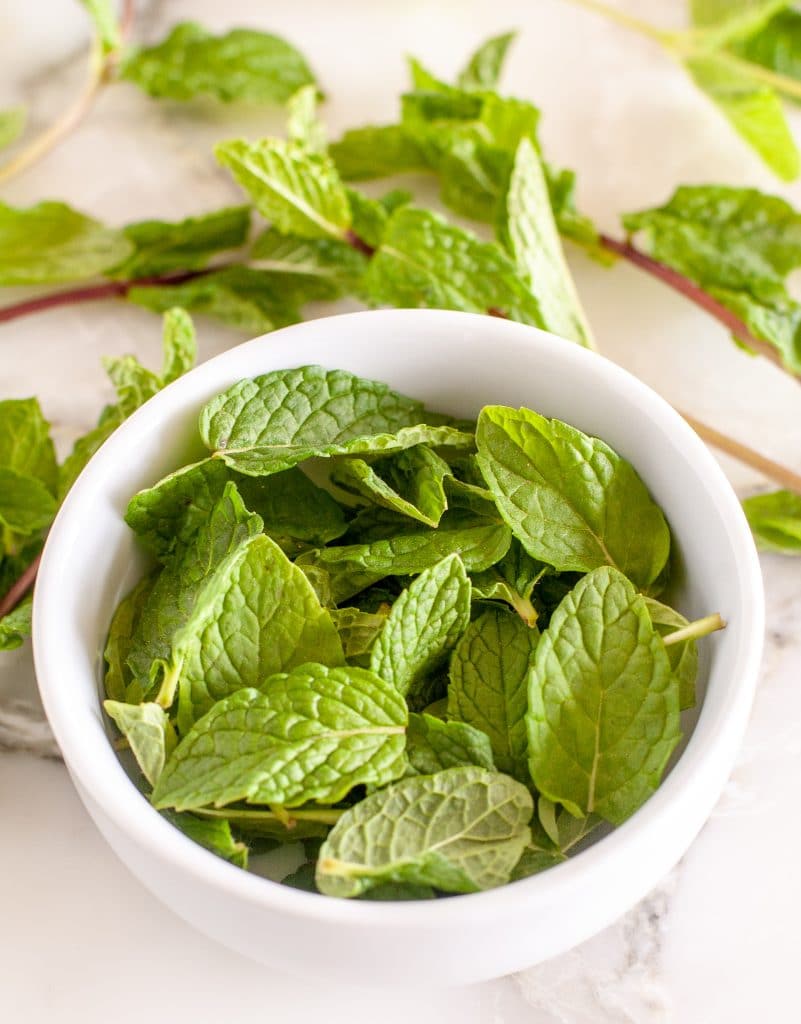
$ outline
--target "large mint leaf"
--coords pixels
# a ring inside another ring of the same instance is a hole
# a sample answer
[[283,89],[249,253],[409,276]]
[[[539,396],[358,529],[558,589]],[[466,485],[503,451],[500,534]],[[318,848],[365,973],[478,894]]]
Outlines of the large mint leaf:
[[345,293],[357,291],[367,266],[367,257],[345,241],[329,238],[305,238],[284,234],[270,227],[257,238],[251,251],[251,257],[255,267],[276,276],[277,281],[285,280],[290,287],[297,288],[317,289],[320,298],[334,299]]
[[55,453],[50,434],[50,424],[46,421],[36,398],[23,399],[11,399],[0,401],[0,466],[39,480],[51,492],[56,492],[58,475]]
[[320,891],[329,896],[355,897],[382,882],[393,882],[430,885],[449,892],[474,892],[506,883],[531,836],[527,825],[532,813],[532,799],[526,788],[508,777],[476,767],[459,767],[429,775],[407,778],[361,801],[344,813],[321,847],[315,880]]
[[417,575],[453,553],[459,555],[467,571],[479,571],[488,567],[503,557],[511,541],[509,529],[502,524],[476,518],[466,523],[449,521],[446,515],[438,530],[424,529],[366,543],[324,548],[300,555],[296,563],[305,571],[324,571],[332,600],[337,605],[389,575]]
[[315,659],[326,665],[342,665],[344,656],[339,636],[327,610],[322,607],[309,581],[270,538],[261,534],[245,543],[224,560],[200,593],[187,623],[174,635],[165,679],[180,681],[178,721],[182,733],[216,701],[243,687],[259,685],[267,676]]
[[121,231],[109,228],[60,202],[45,201],[25,209],[16,209],[0,201],[0,285],[48,284],[81,280],[97,276],[125,259],[132,250],[132,246]]
[[543,326],[538,305],[507,255],[496,245],[480,241],[465,230],[451,225],[434,213],[412,207],[402,207],[390,218],[382,244],[371,261],[364,283],[372,303],[405,307],[431,307],[484,313],[495,310],[515,320]]
[[309,238],[344,238],[351,222],[350,209],[345,191],[333,162],[326,154],[310,152],[297,144],[278,139],[266,139],[254,142],[235,140],[218,144],[215,150],[218,161],[230,170],[235,179],[246,191],[261,214],[283,233]]
[[406,752],[411,770],[410,774],[429,775],[450,768],[474,765],[491,771],[495,770],[491,744],[485,733],[465,723],[456,721],[443,721],[429,714],[411,713],[409,717]]
[[441,665],[469,623],[471,587],[462,560],[454,553],[421,573],[401,595],[392,607],[385,625],[372,648],[370,668],[397,688],[413,704],[422,694],[427,680]]
[[334,468],[332,479],[338,486],[368,499],[380,506],[392,510],[431,527],[436,527],[448,506],[443,480],[453,475],[447,462],[425,445],[417,445],[390,457],[369,463],[362,459],[350,458],[342,461]]
[[790,555],[801,554],[801,495],[785,490],[750,497],[743,502],[743,508],[759,547],[765,550]]
[[458,644],[451,660],[448,705],[449,717],[466,723],[484,732],[489,738],[498,768],[523,781],[528,781],[526,722],[528,675],[539,637],[538,631],[525,625],[518,616],[501,608],[491,608],[472,621]]
[[509,47],[515,38],[516,32],[507,32],[486,40],[473,54],[465,68],[459,75],[457,81],[458,86],[463,89],[495,89],[497,85]]
[[106,666],[104,686],[106,696],[113,701],[139,703],[143,698],[145,690],[149,688],[149,680],[134,685],[133,689],[129,689],[133,681],[133,676],[127,660],[142,611],[155,583],[156,575],[152,573],[142,578],[137,584],[119,603],[112,618],[104,651],[104,658]]
[[605,566],[586,575],[558,607],[540,641],[530,676],[528,724],[530,771],[536,787],[548,800],[561,803],[576,817],[596,813],[616,825],[627,818],[657,789],[670,754],[679,740],[679,687],[661,640],[651,622],[644,600],[620,571]]
[[603,564],[614,565],[643,588],[654,581],[666,563],[670,547],[670,533],[660,508],[654,503],[633,467],[603,442],[557,420],[549,420],[529,410],[488,405],[480,413],[476,435],[479,465],[503,517],[530,555],[562,571],[586,572]]
[[246,241],[250,223],[250,208],[245,206],[227,208],[176,222],[148,220],[128,224],[121,230],[134,247],[133,253],[112,272],[114,277],[133,279],[203,268],[215,253],[242,246]]
[[194,21],[177,24],[160,44],[147,48],[135,48],[126,55],[120,70],[121,77],[137,85],[151,96],[186,101],[204,93],[223,101],[242,100],[253,102],[285,102],[301,87],[315,80],[302,54],[284,40],[271,34],[245,29],[234,29],[220,36],[213,36]]
[[144,776],[151,785],[155,786],[161,774],[167,757],[175,745],[176,738],[168,716],[162,707],[154,703],[131,704],[118,702],[113,700],[105,700],[103,705],[106,712],[126,739],[133,754]]
[[31,623],[32,597],[30,596],[24,599],[13,611],[0,618],[0,651],[7,651],[18,648],[31,633]]
[[[666,645],[669,662],[679,684],[680,709],[684,710],[696,706],[696,683],[698,671],[698,657],[697,644],[693,638]],[[653,625],[660,636],[664,637],[689,625],[688,620],[674,609],[650,597],[644,597],[645,604]]]
[[197,723],[177,747],[164,770],[152,798],[155,806],[189,809],[212,805],[221,806],[237,801],[294,807],[311,800],[334,804],[358,784],[384,785],[403,772],[407,713],[405,703],[391,686],[366,670],[352,667],[328,668],[319,664],[304,664],[293,671],[270,676],[259,690],[248,687],[219,702]]
[[538,156],[529,138],[523,138],[517,149],[499,224],[499,236],[515,261],[517,268],[537,299],[543,323],[550,331],[583,345],[593,347],[592,336],[565,259],[553,214],[546,179]]

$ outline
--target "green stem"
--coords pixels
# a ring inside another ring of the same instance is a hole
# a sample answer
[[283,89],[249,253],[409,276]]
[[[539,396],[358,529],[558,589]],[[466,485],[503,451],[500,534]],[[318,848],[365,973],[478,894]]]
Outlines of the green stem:
[[567,0],[575,5],[602,15],[615,22],[665,45],[670,45],[674,38],[674,34],[659,29],[651,24],[598,0]]
[[692,622],[678,630],[663,637],[663,643],[667,646],[688,640],[701,638],[715,631],[721,630],[726,627],[726,623],[719,614],[715,613]]
[[281,814],[265,810],[214,809],[208,808],[194,809],[192,813],[202,817],[217,819],[227,819],[232,818],[243,821],[274,821],[286,825],[288,817],[289,828],[293,822],[304,821],[316,822],[334,825],[345,812],[346,808],[295,809],[283,810]]

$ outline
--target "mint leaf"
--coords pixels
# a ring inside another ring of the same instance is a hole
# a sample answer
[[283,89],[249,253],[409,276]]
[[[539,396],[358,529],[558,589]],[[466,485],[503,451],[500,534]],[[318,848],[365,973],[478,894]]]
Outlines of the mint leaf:
[[367,293],[372,303],[408,307],[432,307],[485,313],[493,308],[513,319],[542,326],[539,306],[516,271],[510,259],[496,245],[482,242],[464,230],[450,225],[436,214],[412,207],[402,207],[390,218],[382,244],[372,259],[365,280]]
[[385,609],[374,612],[368,612],[356,607],[347,607],[330,610],[330,616],[337,630],[347,659],[358,658],[368,654],[385,624],[389,610],[388,604]]
[[550,800],[564,805],[571,814],[582,817],[594,812],[616,825],[631,815],[657,788],[669,756],[679,740],[679,688],[663,645],[651,622],[644,600],[620,571],[604,566],[585,575],[557,609],[537,648],[529,684],[528,736],[530,773],[538,790]]
[[163,769],[167,757],[176,744],[176,737],[167,714],[162,707],[155,703],[129,704],[105,699],[103,706],[106,712],[127,740],[131,750],[144,776],[151,785],[156,785]]
[[109,54],[119,49],[121,45],[121,37],[116,15],[110,0],[80,0],[81,4],[85,7],[93,23],[104,54]]
[[370,199],[354,189],[348,188],[346,190],[351,209],[353,234],[362,242],[374,249],[379,247],[383,239],[389,218],[395,210],[411,202],[412,196],[410,192],[400,189],[393,190],[376,200]]
[[470,621],[470,585],[462,560],[454,553],[419,574],[393,605],[386,622],[371,651],[370,669],[392,684],[412,704],[419,703],[418,698],[424,695],[426,682],[443,663]]
[[197,342],[193,323],[186,311],[180,308],[173,308],[165,313],[163,325],[163,362],[161,376],[161,386],[165,386],[184,374],[194,366],[197,358]]
[[516,32],[509,32],[491,38],[481,45],[471,57],[466,67],[459,75],[457,81],[458,86],[463,89],[496,89],[509,46],[515,38]]
[[532,813],[531,796],[525,788],[509,778],[474,766],[449,769],[432,775],[407,778],[363,800],[345,812],[320,849],[315,882],[322,894],[352,898],[385,881],[429,885],[450,892],[475,892],[509,882],[510,875],[531,835],[527,826]]
[[186,813],[182,814],[164,811],[162,813],[167,820],[191,839],[211,852],[243,869],[247,869],[249,851],[246,844],[235,839],[232,834],[230,822],[225,819],[207,819]]
[[450,554],[459,555],[467,571],[478,571],[487,568],[503,557],[510,543],[510,531],[502,524],[477,518],[467,525],[449,522],[445,516],[438,530],[424,529],[362,544],[345,545],[320,549],[300,555],[296,564],[305,571],[326,572],[332,601],[338,604],[390,575],[416,575],[430,568]]
[[763,27],[776,13],[789,6],[788,0],[690,0],[690,11],[693,24],[706,29],[705,37],[713,45],[719,47],[741,37],[749,37]]
[[758,31],[733,43],[731,48],[736,55],[748,61],[762,66],[792,79],[801,80],[801,13],[793,9],[787,9],[777,14]]
[[300,144],[310,151],[322,152],[326,150],[326,136],[325,129],[317,116],[317,110],[318,90],[314,84],[303,85],[288,101],[288,112],[287,135],[290,140]]
[[526,137],[518,145],[498,229],[499,237],[537,300],[542,320],[548,330],[590,348],[594,347],[591,332],[566,262],[551,206],[546,179],[534,146]]
[[11,534],[31,535],[41,530],[51,522],[57,508],[56,501],[50,492],[39,480],[10,469],[0,466],[0,529],[0,536],[5,535],[5,550],[14,550],[15,542],[9,538]]
[[548,567],[530,557],[516,538],[503,559],[484,572],[474,574],[471,579],[474,598],[503,601],[509,605],[529,628],[533,628],[537,623],[538,613],[532,602],[532,595],[536,586],[547,573]]
[[328,238],[308,239],[282,233],[270,227],[257,238],[251,251],[251,259],[256,268],[270,273],[279,287],[282,280],[278,275],[287,275],[283,278],[291,287],[304,289],[311,294],[316,291],[316,297],[333,300],[345,293],[357,292],[367,265],[366,256],[344,241]]
[[427,162],[421,149],[400,124],[379,125],[347,130],[342,138],[330,145],[329,152],[342,178],[349,181],[362,180],[426,169]]
[[643,588],[654,582],[666,563],[670,547],[670,534],[663,515],[632,466],[605,443],[557,420],[549,420],[527,409],[487,406],[480,413],[476,436],[479,464],[501,515],[532,557],[563,571],[587,572],[606,563],[618,568]]
[[495,770],[491,745],[488,737],[478,729],[459,721],[443,721],[428,714],[411,713],[408,719],[406,753],[412,770],[410,774],[429,775],[452,767],[477,766],[491,771]]
[[139,305],[157,312],[164,312],[173,307],[181,307],[191,312],[209,316],[235,327],[255,333],[264,333],[298,322],[300,315],[297,306],[297,297],[282,288],[280,280],[268,273],[243,266],[231,266],[179,284],[133,287],[127,293],[126,298]]
[[245,206],[227,208],[177,222],[146,220],[126,225],[121,231],[135,249],[123,263],[113,269],[112,276],[124,279],[135,279],[166,274],[178,271],[185,272],[205,267],[212,256],[219,252],[240,247],[246,242],[250,224],[250,208]]
[[338,634],[326,609],[322,608],[304,573],[287,558],[275,542],[261,534],[238,546],[219,566],[198,595],[188,619],[174,634],[161,692],[168,694],[177,681],[180,687],[178,721],[182,733],[217,700],[243,687],[257,685],[266,677],[316,658],[329,665],[341,665],[344,658]]
[[97,276],[123,261],[132,252],[132,246],[121,231],[109,228],[60,202],[45,201],[24,209],[16,209],[0,201],[0,285],[44,284],[76,281]]
[[738,68],[733,68],[725,58],[712,54],[708,56],[686,59],[684,63],[696,85],[706,93],[718,107],[738,134],[754,149],[773,172],[784,181],[795,180],[801,169],[801,159],[782,108],[781,99],[775,91]]
[[22,133],[24,129],[26,120],[26,113],[24,107],[18,107],[0,111],[0,150],[14,142]]
[[498,768],[524,782],[528,782],[526,723],[528,674],[539,637],[538,630],[527,627],[516,615],[501,608],[491,608],[471,622],[458,644],[451,660],[448,694],[448,716],[481,730],[488,736]]
[[764,550],[790,555],[801,554],[801,496],[786,490],[753,496],[743,501],[743,508],[759,547]]
[[333,162],[326,154],[308,152],[304,147],[278,139],[265,139],[258,141],[233,140],[216,145],[215,152],[220,163],[229,169],[235,179],[249,195],[259,212],[281,232],[308,238],[344,238],[351,221],[347,197]]
[[24,641],[31,633],[32,596],[28,596],[21,601],[13,611],[0,618],[0,651],[9,651],[21,646]]
[[320,664],[304,664],[293,671],[270,676],[259,690],[248,687],[215,704],[181,741],[166,766],[152,797],[155,807],[197,808],[213,804],[218,807],[237,801],[293,807],[311,800],[334,804],[358,784],[384,785],[403,772],[407,711],[403,700],[388,684],[366,670],[352,667],[328,668]]
[[333,468],[332,479],[339,487],[368,499],[378,505],[392,510],[431,527],[436,527],[447,508],[444,480],[452,474],[447,462],[425,445],[417,445],[392,456],[370,463],[358,458],[344,459]]
[[130,689],[133,679],[133,675],[127,661],[143,608],[151,593],[156,579],[155,575],[151,573],[142,578],[137,584],[120,602],[115,611],[111,622],[104,652],[104,659],[106,666],[104,685],[105,694],[111,701],[138,703],[143,699],[145,689],[149,688],[149,680],[144,687],[140,682]]
[[240,100],[257,103],[286,101],[301,87],[314,81],[313,75],[301,54],[285,40],[271,34],[245,29],[234,29],[220,36],[212,35],[195,22],[185,22],[175,26],[169,35],[158,45],[147,48],[135,48],[127,54],[120,68],[121,78],[132,82],[153,97],[187,101],[201,95],[208,95],[225,102]]
[[50,424],[45,420],[37,398],[11,399],[0,401],[0,466],[39,480],[50,492],[55,493],[58,475],[55,453],[50,434]]
[[[680,709],[684,710],[696,706],[696,682],[698,671],[698,657],[697,644],[693,638],[665,646],[670,664],[679,684]],[[688,620],[677,611],[651,597],[643,597],[651,621],[659,635],[663,637],[689,625]]]

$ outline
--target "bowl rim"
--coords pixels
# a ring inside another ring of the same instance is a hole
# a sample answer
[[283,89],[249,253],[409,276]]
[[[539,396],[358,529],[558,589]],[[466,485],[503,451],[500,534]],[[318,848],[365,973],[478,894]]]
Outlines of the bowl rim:
[[[583,879],[613,862],[638,836],[644,842],[676,805],[700,764],[713,758],[716,751],[726,760],[726,775],[731,770],[732,752],[741,741],[757,680],[764,629],[764,596],[758,555],[739,501],[715,458],[681,416],[642,380],[602,356],[536,327],[477,314],[427,309],[392,309],[347,313],[305,321],[237,345],[204,362],[155,395],[122,424],[91,459],[68,494],[52,526],[44,548],[33,604],[33,642],[37,680],[45,711],[74,783],[93,801],[122,833],[197,881],[259,905],[311,921],[390,926],[398,928],[444,928],[519,915],[521,907],[539,899],[557,900]],[[80,521],[85,520],[84,494],[95,489],[114,468],[119,450],[155,416],[165,413],[184,391],[192,391],[199,380],[213,383],[234,353],[252,350],[306,333],[347,331],[348,323],[368,316],[380,330],[381,320],[407,323],[413,332],[425,331],[427,323],[441,329],[443,320],[481,322],[487,332],[519,339],[564,363],[565,372],[584,363],[600,378],[648,404],[650,418],[677,443],[712,498],[722,521],[738,549],[743,588],[738,597],[746,612],[735,656],[737,671],[726,708],[705,722],[703,707],[685,750],[655,793],[626,822],[576,856],[537,875],[487,891],[454,896],[446,900],[377,903],[320,897],[246,872],[197,845],[162,817],[147,801],[124,770],[104,732],[101,745],[72,713],[64,680],[71,674],[59,653],[58,637],[65,632],[63,566]]]

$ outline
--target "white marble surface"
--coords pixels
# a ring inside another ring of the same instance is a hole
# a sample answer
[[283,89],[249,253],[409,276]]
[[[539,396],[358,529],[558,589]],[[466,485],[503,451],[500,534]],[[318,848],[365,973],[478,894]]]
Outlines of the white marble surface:
[[[770,625],[765,661],[749,731],[734,774],[710,822],[672,875],[616,925],[576,950],[520,975],[472,989],[445,993],[402,992],[387,996],[347,985],[324,990],[276,975],[212,944],[169,915],[117,862],[85,815],[41,720],[28,648],[1,657],[0,668],[0,772],[2,935],[0,1005],[31,1024],[142,1020],[202,1021],[212,1019],[304,1021],[530,1024],[744,1024],[798,1020],[796,974],[800,951],[801,873],[798,868],[801,738],[801,642],[796,627],[801,609],[801,578],[797,561],[764,558]],[[557,0],[347,0],[265,4],[256,0],[139,0],[139,38],[157,39],[172,22],[192,17],[218,29],[237,24],[268,27],[298,42],[310,58],[330,97],[325,112],[334,135],[346,125],[392,117],[404,76],[402,54],[413,51],[440,73],[452,73],[479,38],[515,25],[523,32],[509,63],[508,88],[541,104],[545,145],[553,160],[579,170],[581,203],[606,227],[614,229],[617,212],[662,200],[679,181],[725,181],[781,190],[669,62],[647,43]],[[244,131],[254,135],[280,123],[262,111],[155,104],[125,85],[109,88],[81,129],[53,155],[5,188],[3,198],[17,204],[59,197],[113,222],[202,211],[236,195],[208,153],[214,139]],[[625,267],[609,272],[576,258],[577,280],[603,350],[689,411],[797,466],[801,465],[801,399],[797,387],[773,368],[736,352],[719,328],[658,286]],[[108,394],[99,365],[99,355],[133,351],[146,360],[158,361],[158,321],[145,311],[107,302],[38,315],[0,328],[0,391],[5,397],[39,393],[62,446],[93,420]],[[75,0],[48,0],[47,5],[4,0],[0,7],[0,105],[29,102],[34,125],[52,116],[79,80],[86,24]],[[631,0],[638,13],[678,24],[681,0]],[[200,324],[202,358],[243,339],[208,322]],[[728,461],[724,465],[742,494],[761,485],[757,477]],[[801,205],[801,186],[782,190]]]

